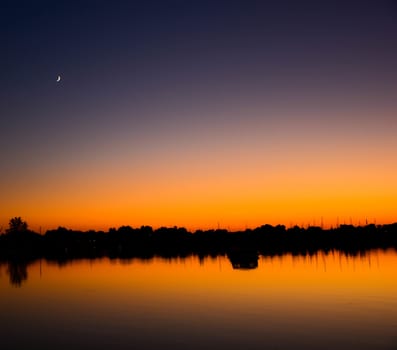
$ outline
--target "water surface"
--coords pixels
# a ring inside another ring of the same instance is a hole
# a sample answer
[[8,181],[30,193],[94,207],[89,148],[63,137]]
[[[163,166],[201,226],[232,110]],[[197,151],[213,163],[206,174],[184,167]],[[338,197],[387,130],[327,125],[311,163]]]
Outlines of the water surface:
[[0,267],[0,336],[2,349],[27,348],[56,349],[152,349],[162,347],[180,349],[224,348],[229,349],[290,349],[294,348],[317,349],[397,349],[397,254],[394,250],[384,251],[373,251],[357,257],[347,256],[338,252],[322,253],[312,256],[292,256],[260,257],[256,269],[234,269],[228,258],[223,256],[200,259],[196,256],[172,259],[155,258],[148,260],[117,260],[103,259],[70,261],[61,265],[43,260],[24,265],[20,263],[3,263]]

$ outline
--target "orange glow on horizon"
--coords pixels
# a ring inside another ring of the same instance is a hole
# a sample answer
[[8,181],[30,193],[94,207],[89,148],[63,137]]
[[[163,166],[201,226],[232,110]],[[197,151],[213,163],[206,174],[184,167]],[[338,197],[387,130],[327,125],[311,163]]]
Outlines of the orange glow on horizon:
[[385,224],[397,221],[397,182],[396,139],[374,134],[371,139],[350,137],[348,130],[340,135],[324,134],[304,135],[290,134],[262,140],[257,134],[254,139],[249,130],[235,128],[235,134],[214,138],[204,144],[194,139],[189,143],[170,146],[167,140],[145,158],[145,151],[133,157],[128,149],[99,158],[83,158],[59,164],[48,164],[46,171],[31,168],[29,175],[21,174],[0,184],[3,202],[7,204],[1,208],[0,227],[6,228],[10,217],[21,216],[36,231],[41,227],[43,231],[61,226],[76,229],[99,229],[106,230],[110,227],[150,225],[155,228],[162,226],[183,226],[190,230],[215,228],[220,227],[232,230],[256,227],[265,224],[277,224],[306,226],[323,224],[325,228],[345,223],[356,225],[370,223]]
[[62,197],[62,203],[54,203],[55,200],[37,205],[25,201],[22,205],[8,206],[2,224],[6,227],[9,218],[16,216],[21,216],[27,221],[31,228],[36,230],[39,226],[46,229],[62,226],[78,229],[106,229],[123,225],[129,225],[136,227],[143,225],[149,225],[155,228],[162,226],[182,226],[192,230],[222,227],[232,230],[257,227],[264,224],[283,224],[288,227],[294,225],[303,226],[314,225],[328,227],[344,223],[357,225],[369,223],[384,224],[395,222],[397,218],[397,196],[392,194],[338,195],[329,193],[325,196],[312,195],[292,196],[261,195],[253,193],[239,196],[230,194],[210,195],[216,198],[190,197],[180,193],[178,198],[177,194],[163,197],[157,201],[148,199],[129,200],[122,198],[112,201],[95,198],[75,202],[74,198]]
[[370,223],[385,224],[397,221],[397,186],[388,179],[372,178],[354,181],[354,176],[342,183],[342,179],[330,176],[319,180],[315,175],[296,173],[294,177],[276,176],[262,171],[256,174],[246,173],[226,175],[220,174],[211,178],[172,179],[171,177],[159,178],[147,178],[146,183],[140,182],[138,187],[116,178],[112,181],[98,178],[78,184],[81,179],[76,178],[63,188],[48,188],[44,197],[36,190],[32,191],[24,198],[11,198],[2,212],[1,225],[6,228],[9,217],[20,216],[27,221],[31,228],[37,230],[41,226],[43,230],[62,226],[77,229],[104,229],[126,225],[136,226],[149,225],[154,227],[167,226],[182,226],[192,230],[222,227],[232,230],[256,227],[265,224],[277,224],[305,226],[322,224],[325,228],[343,223],[356,225]]

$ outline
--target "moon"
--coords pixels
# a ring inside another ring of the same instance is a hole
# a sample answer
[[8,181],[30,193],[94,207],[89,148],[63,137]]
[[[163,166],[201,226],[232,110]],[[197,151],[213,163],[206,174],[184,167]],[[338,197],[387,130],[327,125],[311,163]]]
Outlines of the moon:
[[61,77],[59,74],[56,80],[56,82],[60,82],[61,81]]

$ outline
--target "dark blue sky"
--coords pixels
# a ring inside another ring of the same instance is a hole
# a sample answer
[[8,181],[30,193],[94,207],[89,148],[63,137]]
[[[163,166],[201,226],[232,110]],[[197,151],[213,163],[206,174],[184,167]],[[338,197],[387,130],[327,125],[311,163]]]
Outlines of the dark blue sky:
[[[397,7],[393,1],[195,1],[6,1],[1,4],[2,80],[1,106],[2,124],[6,140],[13,129],[18,129],[21,136],[30,138],[20,128],[37,132],[38,138],[45,137],[50,130],[74,130],[79,126],[85,130],[98,123],[98,130],[112,126],[122,128],[132,121],[140,125],[161,122],[154,115],[162,111],[174,114],[168,122],[179,124],[185,109],[200,111],[213,122],[222,116],[208,116],[206,108],[223,110],[228,104],[232,109],[262,104],[268,107],[283,108],[287,105],[297,109],[307,106],[318,108],[343,104],[389,103],[395,98],[397,71]],[[62,75],[62,84],[53,84],[58,74]],[[153,117],[143,118],[144,113],[155,106],[157,110],[147,112]],[[183,113],[175,113],[176,104]],[[125,117],[124,108],[132,111]]]
[[263,95],[263,91],[292,88],[304,82],[308,90],[321,88],[331,95],[343,87],[349,94],[356,88],[370,89],[370,84],[380,82],[382,88],[395,81],[397,11],[395,1],[213,1],[44,1],[6,1],[1,4],[2,80],[2,100],[11,109],[24,98],[28,104],[31,99],[56,97],[57,91],[51,91],[54,78],[61,73],[65,84],[69,84],[67,94],[78,94],[83,99],[94,99],[98,103],[123,103],[126,98],[141,100],[149,95],[180,94],[191,93],[206,100],[215,92],[229,94]]

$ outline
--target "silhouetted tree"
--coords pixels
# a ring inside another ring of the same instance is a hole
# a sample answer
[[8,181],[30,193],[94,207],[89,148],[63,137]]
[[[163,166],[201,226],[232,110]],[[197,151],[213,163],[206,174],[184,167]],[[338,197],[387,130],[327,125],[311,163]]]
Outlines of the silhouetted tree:
[[9,228],[7,229],[7,233],[15,233],[26,232],[28,229],[28,225],[26,221],[23,221],[21,217],[15,217],[9,220]]

